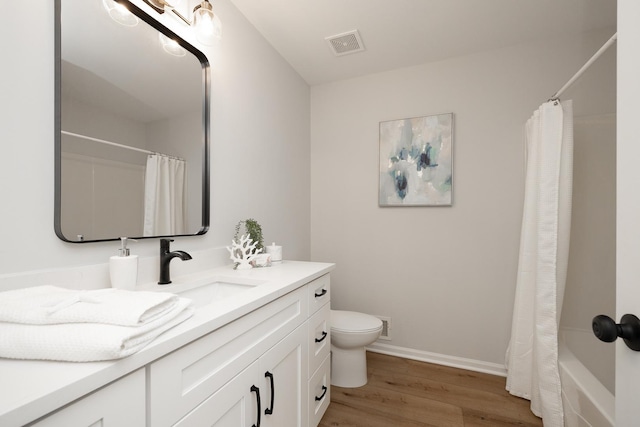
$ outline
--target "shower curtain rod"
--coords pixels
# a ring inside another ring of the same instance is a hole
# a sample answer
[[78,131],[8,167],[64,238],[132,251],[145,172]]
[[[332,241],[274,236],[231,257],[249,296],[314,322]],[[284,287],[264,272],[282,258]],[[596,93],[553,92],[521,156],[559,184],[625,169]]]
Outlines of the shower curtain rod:
[[164,154],[134,147],[129,146],[105,140],[87,136],[62,130],[61,131],[62,134],[92,141],[112,146],[131,150],[147,154],[158,155],[184,161],[184,159],[177,157]]
[[580,78],[585,71],[617,40],[617,31],[578,71],[573,77],[552,96],[549,100],[558,100],[562,93],[572,85],[576,80]]

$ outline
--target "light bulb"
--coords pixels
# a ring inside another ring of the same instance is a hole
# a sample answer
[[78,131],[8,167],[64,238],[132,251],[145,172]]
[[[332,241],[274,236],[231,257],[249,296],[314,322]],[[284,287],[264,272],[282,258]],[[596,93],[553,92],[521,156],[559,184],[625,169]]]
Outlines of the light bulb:
[[194,10],[194,22],[196,37],[201,44],[208,45],[213,45],[221,39],[221,23],[218,17],[213,12],[211,4],[207,1],[204,1],[201,5]]
[[159,39],[162,45],[164,50],[172,55],[180,57],[186,55],[186,50],[176,41],[168,37],[161,33],[159,33]]
[[136,16],[131,13],[125,6],[112,0],[103,0],[103,5],[105,9],[109,14],[112,19],[118,23],[125,26],[136,26],[140,20]]

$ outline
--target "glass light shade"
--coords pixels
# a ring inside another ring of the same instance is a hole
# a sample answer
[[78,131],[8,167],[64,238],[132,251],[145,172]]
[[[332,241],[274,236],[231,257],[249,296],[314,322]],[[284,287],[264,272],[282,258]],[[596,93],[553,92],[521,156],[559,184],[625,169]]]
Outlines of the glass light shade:
[[168,53],[172,55],[180,57],[186,55],[186,50],[181,46],[174,40],[168,37],[161,33],[159,33],[159,39],[162,45],[164,50]]
[[[220,40],[222,31],[222,25],[218,17],[213,12],[209,3],[204,1],[202,7],[197,8],[194,12],[194,24],[197,40],[202,44],[210,46],[215,44]],[[204,7],[205,3],[208,7]]]
[[123,5],[112,0],[103,0],[103,5],[105,9],[109,14],[112,19],[118,23],[125,26],[135,26],[139,23],[139,19],[134,15]]

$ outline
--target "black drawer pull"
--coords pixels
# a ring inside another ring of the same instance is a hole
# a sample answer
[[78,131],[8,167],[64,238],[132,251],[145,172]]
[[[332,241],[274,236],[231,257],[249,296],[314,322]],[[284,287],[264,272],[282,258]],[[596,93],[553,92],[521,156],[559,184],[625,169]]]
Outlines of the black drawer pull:
[[319,396],[315,396],[315,401],[321,401],[324,397],[326,394],[328,389],[327,387],[323,385],[322,388],[323,391],[321,395]]
[[315,298],[319,298],[323,296],[327,293],[327,289],[324,289],[324,287],[320,293],[314,293]]
[[323,331],[322,333],[322,337],[318,339],[319,338],[315,338],[315,342],[318,343],[319,343],[325,340],[328,334],[326,331]]
[[259,388],[254,385],[252,385],[250,391],[256,393],[257,405],[257,424],[253,424],[252,427],[260,427],[261,421],[261,402]]
[[265,374],[265,377],[270,379],[271,392],[271,396],[270,407],[265,409],[265,415],[269,415],[273,414],[274,402],[275,397],[274,382],[274,377],[272,373],[267,371]]

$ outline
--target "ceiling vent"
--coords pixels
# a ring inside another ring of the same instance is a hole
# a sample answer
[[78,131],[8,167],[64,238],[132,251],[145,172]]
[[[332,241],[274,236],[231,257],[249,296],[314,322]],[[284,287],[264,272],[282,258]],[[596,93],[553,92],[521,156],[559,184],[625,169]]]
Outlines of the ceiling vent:
[[358,30],[351,31],[336,35],[325,38],[335,55],[338,56],[364,51],[365,49],[359,34]]

